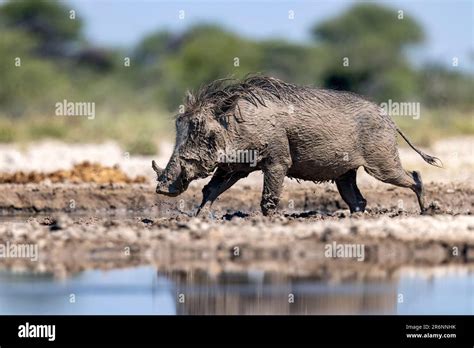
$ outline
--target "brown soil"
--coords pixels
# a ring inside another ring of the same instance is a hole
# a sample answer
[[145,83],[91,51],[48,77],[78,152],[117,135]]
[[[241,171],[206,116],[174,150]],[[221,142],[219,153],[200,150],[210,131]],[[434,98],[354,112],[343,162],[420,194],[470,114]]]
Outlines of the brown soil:
[[[193,215],[202,198],[200,187],[193,186],[177,198],[170,198],[156,194],[153,186],[144,184],[137,185],[115,184],[80,184],[76,185],[66,184],[32,184],[24,185],[6,184],[0,186],[0,215],[41,213],[62,212],[82,214],[146,213],[153,217],[178,217]],[[333,184],[298,184],[294,182],[286,185],[280,204],[280,215],[284,215],[291,219],[301,219],[305,221],[315,221],[345,217],[349,212]],[[419,216],[419,211],[415,196],[412,191],[383,184],[372,186],[360,187],[368,202],[367,212],[359,218],[368,218],[386,216]],[[427,201],[429,203],[431,215],[471,215],[474,204],[474,188],[466,184],[443,184],[427,183],[425,187]],[[214,204],[212,208],[213,214],[222,215],[227,219],[237,216],[244,217],[259,214],[261,193],[260,188],[248,185],[239,185],[222,195]]]
[[49,173],[43,173],[34,171],[28,172],[19,171],[12,173],[0,173],[0,184],[17,184],[40,183],[45,181],[49,181],[53,183],[97,183],[101,184],[110,183],[144,183],[148,180],[142,176],[138,176],[134,178],[130,178],[124,173],[120,169],[117,165],[113,167],[107,167],[97,163],[90,163],[86,161],[79,164],[74,165],[71,170],[59,170]]

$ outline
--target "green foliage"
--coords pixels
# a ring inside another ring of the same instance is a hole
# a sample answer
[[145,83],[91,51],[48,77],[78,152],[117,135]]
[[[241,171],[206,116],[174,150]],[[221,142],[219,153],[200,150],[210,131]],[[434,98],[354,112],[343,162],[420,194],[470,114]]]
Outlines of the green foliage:
[[134,61],[138,64],[143,66],[155,64],[167,55],[176,47],[179,45],[178,40],[173,40],[173,35],[166,31],[159,31],[144,38],[134,50]]
[[61,123],[63,124],[57,123],[45,123],[41,122],[41,123],[34,122],[30,124],[28,130],[29,134],[29,138],[33,140],[37,140],[45,138],[60,139],[64,139],[69,131],[67,124]]
[[9,143],[15,141],[16,135],[16,129],[12,122],[10,120],[6,119],[0,119],[0,143]]
[[223,77],[242,77],[249,73],[258,71],[262,57],[259,45],[255,42],[240,38],[236,35],[213,26],[200,26],[189,29],[188,34],[184,36],[184,41],[180,48],[174,53],[169,55],[162,64],[161,71],[165,78],[166,84],[163,89],[169,105],[175,105],[181,101],[186,89],[195,89],[204,84]]
[[420,91],[426,103],[435,107],[441,107],[447,105],[456,105],[461,108],[468,109],[473,107],[474,78],[470,75],[464,75],[459,72],[447,70],[440,66],[434,65],[430,65],[420,71],[419,75],[420,87]]
[[398,12],[394,10],[380,5],[366,3],[356,5],[340,16],[326,21],[313,28],[313,34],[315,38],[327,43],[343,46],[344,45],[351,45],[365,39],[378,36],[380,44],[391,51],[396,52],[405,45],[418,43],[422,41],[424,37],[423,31],[413,18],[405,14],[403,15],[403,19],[398,19]]
[[132,155],[138,155],[149,156],[154,155],[157,153],[157,149],[156,145],[152,140],[148,139],[137,139],[131,143],[126,145],[125,149]]
[[32,55],[31,53],[35,44],[35,40],[26,34],[18,31],[4,30],[0,36],[0,74],[2,78],[0,85],[0,106],[4,113],[14,116],[20,116],[25,113],[34,111],[46,113],[54,111],[53,104],[69,93],[71,87],[70,82],[65,73],[61,72],[57,66],[49,60]]
[[[411,141],[416,144],[422,146],[429,146],[436,140],[448,137],[460,135],[474,135],[474,114],[473,110],[458,110],[451,108],[444,108],[430,109],[422,108],[420,118],[416,120],[408,117],[395,117],[394,120],[401,129],[409,135]],[[399,143],[405,146],[407,144]]]
[[[327,69],[324,76],[324,84],[329,88],[349,90],[370,96],[376,100],[399,99],[412,96],[411,92],[417,90],[416,79],[410,77],[416,74],[408,65],[403,55],[406,45],[422,42],[424,35],[422,29],[413,19],[405,14],[403,19],[399,19],[397,11],[373,4],[361,4],[353,7],[343,14],[333,19],[328,20],[313,28],[313,35],[326,49],[332,57],[332,63]],[[348,59],[348,66],[343,65],[344,58]]]
[[69,16],[69,9],[60,3],[51,1],[27,0],[11,1],[1,6],[0,11],[0,25],[2,26],[26,31],[28,33],[37,40],[39,47],[39,53],[46,55],[52,55],[63,54],[68,43],[79,39],[82,24],[81,20],[76,17],[73,21]]
[[[157,136],[172,136],[173,124],[167,113],[178,108],[187,89],[194,89],[214,79],[229,77],[239,78],[251,73],[261,73],[277,77],[293,83],[342,89],[360,93],[376,101],[421,101],[423,109],[430,110],[428,117],[416,123],[415,138],[427,143],[434,137],[449,133],[474,133],[472,118],[474,84],[472,76],[434,65],[419,70],[411,66],[405,56],[406,47],[422,42],[424,35],[421,28],[407,13],[401,21],[396,10],[373,4],[357,4],[339,16],[329,19],[313,28],[314,42],[296,44],[283,40],[255,40],[243,37],[215,25],[197,25],[179,34],[160,30],[147,36],[131,52],[106,48],[96,49],[81,39],[82,22],[78,19],[70,21],[68,8],[60,2],[25,0],[8,2],[0,4],[0,142],[24,141],[46,137],[65,139],[71,141],[100,141],[110,138],[118,140],[131,153],[149,155],[156,153]],[[54,116],[55,104],[63,100],[93,102],[96,106],[96,117],[93,121],[83,117],[66,118]],[[124,67],[124,57],[131,57],[131,66]],[[343,66],[343,57],[349,57],[349,67]],[[433,108],[444,108],[443,116]],[[21,61],[21,67],[14,66],[18,57]],[[405,127],[407,120],[402,119],[401,124]]]
[[270,40],[261,42],[262,57],[259,70],[266,74],[280,78],[286,81],[307,85],[316,85],[320,84],[323,73],[329,62],[329,56],[326,51],[320,48],[306,45],[300,45],[294,44],[281,40]]

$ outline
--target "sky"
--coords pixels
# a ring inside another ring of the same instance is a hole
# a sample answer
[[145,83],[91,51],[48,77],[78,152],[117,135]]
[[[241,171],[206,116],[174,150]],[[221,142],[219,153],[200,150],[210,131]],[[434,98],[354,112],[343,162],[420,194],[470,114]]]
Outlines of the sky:
[[[63,2],[76,11],[78,15],[84,19],[86,39],[99,46],[131,47],[147,34],[163,29],[179,32],[194,24],[203,22],[221,25],[246,37],[256,39],[280,38],[300,42],[310,41],[310,30],[314,24],[338,15],[352,6],[357,1],[345,0],[307,0],[285,1],[258,0],[254,1],[244,0],[196,0],[192,1],[146,0],[64,0]],[[388,6],[412,16],[423,26],[426,34],[426,42],[420,47],[410,52],[410,58],[417,66],[432,60],[451,68],[453,57],[458,57],[460,68],[474,71],[474,0],[412,0],[410,1],[370,1]],[[293,10],[295,15],[293,20],[288,19],[289,10]],[[179,19],[179,10],[184,10],[185,18]]]

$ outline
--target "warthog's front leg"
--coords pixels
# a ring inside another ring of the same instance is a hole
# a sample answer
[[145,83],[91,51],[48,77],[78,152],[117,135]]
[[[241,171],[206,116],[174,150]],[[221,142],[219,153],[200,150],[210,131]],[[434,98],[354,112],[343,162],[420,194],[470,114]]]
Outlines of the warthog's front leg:
[[202,190],[203,196],[202,202],[200,206],[197,211],[196,216],[199,214],[206,204],[207,202],[211,202],[210,205],[211,207],[213,203],[218,197],[220,195],[228,189],[239,180],[245,177],[250,173],[246,172],[228,172],[218,168],[209,182]]
[[282,164],[273,164],[268,166],[263,169],[264,175],[264,184],[262,196],[261,205],[262,213],[266,216],[271,215],[275,213],[279,203],[282,190],[283,186],[283,182],[287,172],[289,166]]

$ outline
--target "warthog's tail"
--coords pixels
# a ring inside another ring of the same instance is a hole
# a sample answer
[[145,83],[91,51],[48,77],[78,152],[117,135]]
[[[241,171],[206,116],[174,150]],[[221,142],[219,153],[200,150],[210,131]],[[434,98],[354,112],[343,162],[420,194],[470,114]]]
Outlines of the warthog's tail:
[[411,143],[398,127],[397,128],[398,132],[401,136],[413,150],[414,150],[422,157],[424,161],[431,165],[442,168],[444,166],[443,165],[440,159],[436,157],[432,156],[429,155],[423,152],[418,149],[413,145]]

